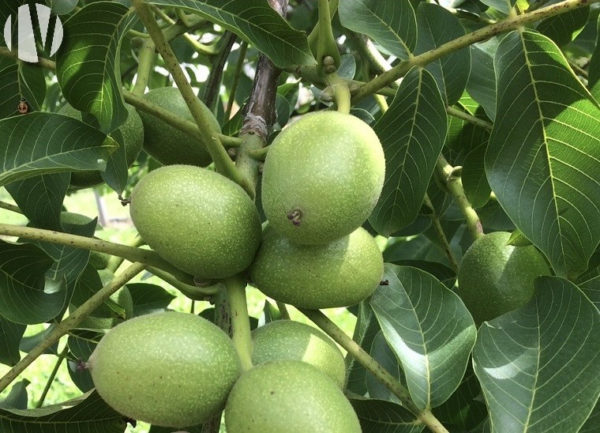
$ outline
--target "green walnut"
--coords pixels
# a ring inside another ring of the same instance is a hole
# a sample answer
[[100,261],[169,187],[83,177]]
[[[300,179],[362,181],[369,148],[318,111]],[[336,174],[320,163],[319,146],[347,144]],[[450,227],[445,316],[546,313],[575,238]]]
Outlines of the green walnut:
[[[141,118],[133,106],[125,104],[128,114],[127,121],[117,130],[117,134],[113,134],[115,140],[125,147],[127,165],[131,166],[136,159],[142,148],[144,141],[144,129]],[[71,185],[76,188],[85,188],[97,185],[103,182],[100,171],[89,170],[81,171],[72,172],[71,177]],[[65,104],[57,113],[82,121],[82,113],[74,108],[69,104]]]
[[277,360],[298,360],[312,365],[331,377],[342,388],[345,381],[345,365],[342,353],[333,341],[325,334],[312,326],[289,320],[276,320],[256,329],[252,333],[253,345],[252,360],[255,365]]
[[141,316],[128,320],[111,329],[102,339],[90,357],[88,364],[97,392],[114,409],[128,417],[160,426],[183,427],[203,423],[224,406],[230,390],[239,376],[241,371],[238,357],[229,337],[214,324],[198,316],[182,313],[168,312]]
[[337,384],[333,380],[311,365],[298,361],[274,361],[257,366],[246,372],[238,379],[228,398],[225,410],[225,425],[228,433],[360,433],[361,429],[357,416],[352,407]]
[[539,276],[550,275],[550,270],[544,257],[533,245],[516,247],[507,244],[511,235],[507,232],[494,232],[485,235],[476,240],[466,252],[462,260],[458,274],[458,287],[457,292],[471,313],[477,325],[484,321],[489,320],[508,312],[519,308],[526,304],[532,297],[534,293],[534,279]]
[[383,186],[385,171],[385,160],[382,147],[376,134],[365,122],[351,115],[330,111],[325,111],[306,115],[282,131],[272,143],[264,164],[262,184],[262,200],[265,213],[271,225],[295,243],[304,244],[323,244],[349,234],[359,227],[369,216],[377,202]]
[[132,191],[130,213],[134,224],[144,241],[164,259],[178,268],[192,275],[205,280],[226,278],[242,271],[250,265],[260,242],[261,228],[258,212],[253,202],[241,187],[218,173],[200,167],[185,165],[171,165],[159,168],[144,176]]
[[[212,161],[207,149],[206,144],[150,114],[140,110],[140,115],[142,119],[145,133],[144,150],[164,165],[181,164],[195,165],[204,167],[209,165]],[[184,99],[178,89],[174,87],[165,87],[151,90],[143,96],[147,101],[169,111],[181,119],[194,122],[194,119]],[[211,127],[214,131],[221,132],[220,125],[208,107],[201,103],[202,110],[211,123]]]
[[383,260],[382,255],[373,237],[364,228],[359,228],[349,235],[324,245],[299,245],[292,242],[285,236],[280,234],[269,225],[263,233],[263,240],[256,257],[250,269],[252,279],[257,288],[273,299],[303,308],[316,309],[354,305],[372,294],[379,284],[383,273]]

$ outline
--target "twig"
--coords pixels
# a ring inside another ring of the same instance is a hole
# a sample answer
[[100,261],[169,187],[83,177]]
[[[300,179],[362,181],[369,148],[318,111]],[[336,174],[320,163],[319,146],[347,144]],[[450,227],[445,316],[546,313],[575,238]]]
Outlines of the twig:
[[210,110],[214,112],[218,98],[222,81],[223,73],[224,68],[232,48],[236,40],[236,35],[230,32],[226,32],[219,43],[221,46],[213,61],[209,76],[206,82],[202,98],[205,104]]
[[506,19],[479,29],[444,44],[434,49],[410,58],[378,76],[359,89],[353,96],[353,103],[373,93],[402,77],[414,66],[425,66],[441,57],[473,44],[490,38],[498,34],[513,30],[531,23],[568,12],[575,9],[599,2],[600,0],[566,0],[521,15],[511,16]]
[[441,154],[436,162],[436,170],[443,180],[448,190],[456,202],[466,220],[467,227],[473,238],[473,239],[477,239],[483,235],[483,228],[479,216],[473,208],[465,194],[461,179],[460,177],[456,176],[455,170]]
[[438,238],[442,244],[445,253],[451,265],[452,269],[456,272],[458,269],[458,263],[452,252],[450,245],[440,221],[439,216],[436,211],[435,207],[430,199],[429,195],[426,193],[424,200],[425,205],[431,209],[432,213],[431,217],[433,226]]
[[493,124],[463,111],[449,105],[446,109],[447,113],[452,116],[471,123],[488,131],[491,131],[493,127]]
[[58,372],[60,366],[66,357],[69,351],[68,345],[65,347],[59,355],[52,370],[50,375],[47,380],[41,395],[39,399],[34,406],[37,408],[41,408],[56,376]]
[[0,209],[3,209],[11,211],[16,213],[23,214],[23,212],[18,206],[8,203],[0,201]]
[[130,266],[122,273],[114,278],[110,283],[97,292],[92,296],[78,308],[67,318],[60,323],[37,345],[24,357],[7,372],[0,380],[0,393],[15,379],[36,359],[63,336],[80,324],[87,316],[99,307],[114,293],[144,269],[144,265],[140,263],[135,263]]
[[228,120],[231,118],[232,109],[235,102],[235,98],[237,91],[247,50],[248,46],[248,42],[243,41],[240,46],[238,60],[234,74],[234,80],[229,90],[229,97],[227,107],[225,113],[225,119]]

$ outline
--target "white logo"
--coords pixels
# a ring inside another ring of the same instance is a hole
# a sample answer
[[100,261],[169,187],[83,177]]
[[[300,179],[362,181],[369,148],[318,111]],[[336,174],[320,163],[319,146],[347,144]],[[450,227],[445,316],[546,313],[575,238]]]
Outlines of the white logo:
[[[18,58],[23,61],[33,63],[37,63],[39,60],[32,20],[31,15],[31,11],[29,5],[23,5],[18,8],[17,29],[17,36]],[[52,55],[58,51],[63,39],[63,28],[62,23],[58,17],[56,17],[53,34],[50,39],[48,36],[52,15],[52,11],[49,7],[36,3],[34,12],[37,16],[41,35],[41,46],[46,47],[47,42],[52,44],[49,49],[49,54]],[[12,21],[13,17],[9,16],[4,26],[4,39],[9,50],[12,50]]]

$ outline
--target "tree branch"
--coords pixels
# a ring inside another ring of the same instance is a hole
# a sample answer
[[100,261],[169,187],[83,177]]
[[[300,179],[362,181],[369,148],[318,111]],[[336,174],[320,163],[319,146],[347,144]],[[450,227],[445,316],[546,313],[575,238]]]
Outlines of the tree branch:
[[140,263],[135,263],[130,266],[121,274],[117,276],[107,285],[97,292],[78,308],[67,318],[61,322],[35,347],[0,379],[0,392],[4,390],[22,372],[47,349],[60,340],[60,338],[76,327],[91,313],[99,307],[114,293],[144,269],[144,265]]
[[512,17],[474,31],[444,44],[434,49],[418,55],[403,62],[383,73],[360,88],[353,96],[354,103],[401,78],[414,66],[425,66],[441,57],[473,44],[490,38],[494,36],[526,25],[531,23],[564,13],[599,2],[600,0],[566,0],[520,15]]

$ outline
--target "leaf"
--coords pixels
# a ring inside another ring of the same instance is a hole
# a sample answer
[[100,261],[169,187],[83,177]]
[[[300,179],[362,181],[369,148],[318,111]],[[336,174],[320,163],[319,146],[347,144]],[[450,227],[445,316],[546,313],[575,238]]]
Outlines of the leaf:
[[481,0],[481,2],[488,6],[496,9],[506,15],[509,15],[512,8],[517,0]]
[[170,293],[160,286],[144,283],[131,283],[126,286],[130,292],[133,302],[133,312],[134,316],[164,311],[175,297],[175,296]]
[[363,433],[418,433],[423,431],[424,427],[408,410],[397,404],[382,400],[370,399],[359,399],[353,398],[350,401],[359,418]]
[[[398,359],[395,354],[389,346],[381,329],[376,334],[370,349],[369,354],[388,372],[406,387],[406,381]],[[389,401],[399,404],[401,404],[400,399],[394,394],[377,378],[371,373],[367,371],[366,379],[368,394],[370,398]]]
[[579,285],[580,289],[584,292],[589,299],[596,307],[600,312],[600,276],[596,276],[596,277],[584,282]]
[[467,86],[467,90],[471,97],[481,105],[489,118],[493,121],[496,115],[496,80],[494,68],[494,58],[500,38],[496,37],[485,42],[474,44],[470,46],[471,54],[471,72]]
[[498,48],[495,63],[499,93],[497,115],[485,160],[488,180],[500,203],[515,224],[548,258],[557,274],[563,276],[584,271],[600,239],[600,108],[569,68],[566,60],[556,45],[546,37],[529,31],[515,31],[505,37]]
[[[551,39],[560,46],[566,45],[572,41],[587,23],[589,14],[589,6],[572,10],[565,13],[547,18],[539,23],[537,26],[538,31]],[[553,0],[546,3],[545,6],[557,3],[562,0]]]
[[52,259],[35,246],[27,244],[23,245],[16,245],[0,241],[0,315],[14,323],[27,324],[40,323],[44,322],[56,314],[48,316],[47,310],[57,311],[61,309],[65,298],[61,292],[49,293],[44,292],[45,274],[53,263]]
[[83,363],[87,361],[100,340],[104,334],[95,332],[74,330],[70,334],[67,342],[70,354],[78,361],[68,360],[68,371],[71,379],[81,391],[86,392],[94,388],[94,384],[89,369],[83,368]]
[[597,433],[600,429],[600,402],[597,402],[590,416],[582,427],[579,431],[579,433]]
[[0,363],[11,366],[17,363],[20,359],[19,344],[26,328],[25,325],[14,323],[7,320],[0,316]]
[[[30,336],[23,337],[20,343],[19,348],[20,351],[28,353],[36,346],[46,339],[51,332],[56,328],[56,324],[52,324],[42,331]],[[54,343],[47,349],[42,354],[58,355],[58,343]]]
[[575,285],[566,280],[556,277],[541,277],[535,280],[536,295],[525,307],[497,318],[481,326],[473,355],[474,370],[482,386],[490,414],[493,432],[512,433],[574,433],[578,431],[593,408],[600,394],[600,353],[597,349],[600,345],[600,314]]
[[33,177],[6,185],[6,188],[13,198],[18,206],[33,225],[39,228],[54,230],[61,230],[60,219],[64,198],[69,186],[70,177],[70,173],[58,173]]
[[[365,351],[369,353],[371,349],[373,340],[380,329],[372,309],[367,301],[363,301],[358,305],[357,322],[354,331],[353,340],[361,346]],[[346,357],[347,373],[346,388],[353,393],[364,396],[367,392],[367,375],[369,374],[364,367],[352,357]]]
[[447,119],[445,106],[434,79],[428,71],[415,67],[405,76],[390,107],[381,119],[373,126],[383,146],[386,159],[386,170],[383,191],[369,221],[378,233],[388,235],[410,224],[416,217],[420,209],[438,157],[443,146],[447,128]]
[[484,167],[485,157],[490,135],[490,132],[486,129],[470,124],[464,127],[461,136],[463,143],[468,144],[471,148],[463,163],[463,169],[461,174],[461,178],[466,195],[472,206],[476,209],[484,206],[490,198],[491,189],[487,180]]
[[0,430],[4,433],[45,433],[49,431],[56,433],[95,433],[100,431],[104,433],[121,433],[125,431],[126,423],[123,417],[108,406],[94,391],[76,399],[65,402],[59,404],[38,409],[23,410],[13,409],[0,409]]
[[56,59],[57,77],[67,101],[75,108],[93,114],[97,119],[103,132],[109,133],[124,123],[127,117],[127,111],[123,101],[120,73],[120,45],[123,34],[130,28],[136,17],[128,8],[116,2],[103,1],[90,4],[82,8],[64,23],[65,39]]
[[83,123],[60,115],[40,112],[22,116],[8,118],[0,121],[0,186],[13,182],[44,174],[84,170],[103,170],[109,154],[116,149],[117,145],[111,138]]
[[274,10],[263,0],[226,1],[220,0],[149,0],[148,3],[156,5],[178,7],[190,10],[220,25],[236,34],[245,41],[249,42],[272,60],[275,65],[281,68],[293,65],[312,65],[316,62],[308,46],[307,38],[305,33],[295,30]]
[[414,10],[410,2],[393,0],[344,0],[339,4],[338,12],[342,25],[351,30],[367,35],[391,54],[401,59],[407,59],[415,48],[417,37],[417,25]]
[[24,379],[14,384],[11,389],[9,393],[4,400],[0,400],[0,409],[26,409],[28,404],[28,400],[27,387],[30,383],[30,380]]
[[391,265],[386,265],[384,279],[388,280],[389,285],[379,287],[372,297],[370,302],[388,343],[401,362],[411,396],[417,407],[424,409],[439,406],[451,396],[462,380],[476,337],[476,331],[473,319],[458,296],[429,274],[415,268]]
[[593,94],[597,101],[600,101],[600,14],[597,20],[597,25],[596,29],[597,31],[596,42],[594,50],[591,57],[589,65],[589,69],[588,86],[592,94]]
[[0,119],[2,119],[17,114],[18,105],[22,97],[26,100],[32,110],[40,110],[45,96],[46,88],[46,84],[43,69],[38,65],[23,62],[3,61],[0,61],[0,93]]
[[[436,48],[445,43],[463,36],[465,32],[458,19],[451,13],[438,5],[427,3],[421,3],[417,10],[418,37],[415,54],[420,54]],[[453,105],[459,100],[467,84],[469,78],[471,61],[469,48],[464,48],[447,55],[428,64],[426,68],[434,77],[447,105]]]

